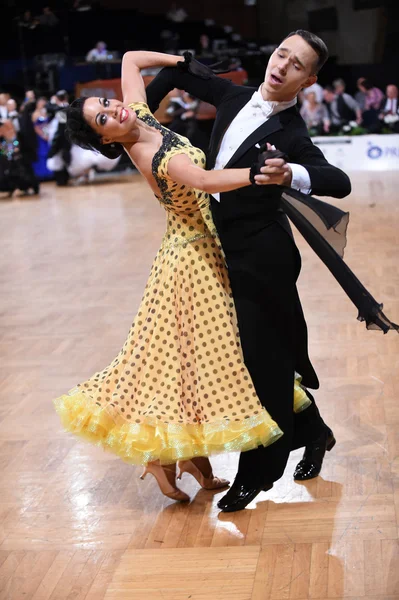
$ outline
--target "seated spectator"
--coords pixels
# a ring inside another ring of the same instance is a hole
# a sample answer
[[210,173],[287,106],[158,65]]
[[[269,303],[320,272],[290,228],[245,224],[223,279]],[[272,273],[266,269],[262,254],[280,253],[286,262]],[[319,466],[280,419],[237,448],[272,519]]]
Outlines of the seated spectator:
[[307,94],[303,104],[300,110],[300,113],[305,122],[310,133],[313,133],[318,135],[322,135],[322,133],[328,133],[330,128],[330,121],[327,108],[325,105],[317,101],[316,95],[315,91]]
[[20,190],[26,194],[30,191],[34,194],[38,194],[39,190],[39,183],[34,173],[32,166],[32,157],[26,144],[23,135],[15,130],[12,120],[5,120],[0,123],[0,192],[7,192],[10,199],[16,190]]
[[22,113],[26,105],[30,103],[34,103],[36,102],[36,98],[35,91],[33,90],[26,90],[24,99],[20,107],[20,113]]
[[378,88],[373,85],[370,80],[363,80],[362,86],[364,87],[366,96],[365,101],[365,109],[366,111],[371,109],[376,110],[380,110],[382,102],[384,98],[383,92]]
[[177,90],[177,95],[171,97],[166,113],[173,118],[169,128],[176,133],[183,135],[192,141],[193,136],[196,128],[196,112],[200,102],[186,92],[181,90]]
[[32,12],[29,10],[25,10],[25,11],[18,21],[18,25],[23,28],[26,29],[35,29],[39,23],[39,21],[33,17]]
[[7,119],[11,121],[13,125],[16,132],[18,133],[20,129],[19,118],[16,101],[11,98],[7,101],[6,105],[7,109]]
[[179,8],[176,3],[172,3],[172,4],[169,10],[166,15],[169,20],[176,23],[180,23],[184,22],[187,18],[188,15],[186,11],[181,7]]
[[99,41],[94,48],[90,50],[86,56],[86,62],[100,62],[104,61],[109,60],[109,55],[105,41]]
[[357,88],[358,90],[355,95],[355,100],[357,103],[361,111],[363,112],[365,108],[366,91],[364,87],[363,86],[364,81],[367,80],[363,77],[361,77],[357,79]]
[[367,78],[362,84],[366,91],[365,108],[362,115],[363,117],[363,121],[362,125],[371,133],[375,133],[379,132],[381,125],[379,119],[379,115],[382,105],[384,97],[383,92],[378,88],[373,85]]
[[353,97],[345,92],[346,85],[343,79],[336,79],[333,83],[334,90],[336,95],[338,111],[341,117],[347,122],[351,121],[356,120],[358,126],[362,121],[362,113],[360,108]]
[[311,93],[315,93],[316,98],[316,102],[321,103],[323,102],[323,89],[321,85],[316,82],[315,83],[308,87],[302,90],[302,94],[303,100],[306,99],[307,95]]
[[6,120],[8,115],[7,102],[10,98],[10,94],[6,93],[7,92],[4,92],[0,93],[0,120]]
[[389,84],[386,89],[386,100],[381,111],[379,116],[380,120],[384,122],[386,126],[390,128],[393,132],[399,133],[399,91],[397,85]]
[[206,34],[201,34],[199,40],[199,44],[197,48],[197,54],[200,56],[208,56],[212,55],[211,46],[210,40],[208,35]]
[[36,141],[37,159],[33,164],[33,168],[37,177],[41,180],[49,179],[52,178],[52,172],[47,168],[46,164],[49,148],[48,133],[50,118],[47,109],[47,99],[44,97],[39,97],[33,108],[28,104],[26,108],[30,110],[32,108],[31,119],[36,136]]
[[39,17],[38,20],[40,25],[47,28],[52,28],[57,26],[59,22],[58,18],[54,13],[50,6],[46,6],[42,8],[42,13]]
[[[334,88],[331,86],[326,86],[324,90],[324,99],[327,106],[330,122],[330,131],[335,133],[341,131],[343,127],[351,121],[351,117],[354,113],[355,107],[358,108],[353,98],[349,97],[351,105],[350,107],[345,99],[336,94]],[[351,111],[353,106],[353,114]]]
[[384,116],[389,114],[393,115],[398,114],[399,109],[398,90],[398,86],[391,84],[386,87],[386,100],[383,106],[381,113]]

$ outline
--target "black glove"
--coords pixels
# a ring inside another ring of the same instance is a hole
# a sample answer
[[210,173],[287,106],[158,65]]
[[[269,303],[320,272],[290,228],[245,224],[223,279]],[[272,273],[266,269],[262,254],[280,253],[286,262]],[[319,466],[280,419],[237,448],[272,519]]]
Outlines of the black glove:
[[260,147],[260,150],[257,162],[253,163],[250,170],[250,180],[253,185],[256,185],[255,180],[256,175],[262,174],[260,169],[265,166],[265,161],[269,159],[277,158],[281,158],[288,162],[288,156],[280,150],[267,150],[267,144],[265,144]]
[[194,59],[190,52],[187,51],[183,53],[184,61],[179,61],[177,64],[177,68],[181,71],[190,73],[194,75],[203,79],[209,79],[216,74],[226,73],[230,70],[223,67],[227,65],[226,61],[221,61],[212,65],[207,66]]

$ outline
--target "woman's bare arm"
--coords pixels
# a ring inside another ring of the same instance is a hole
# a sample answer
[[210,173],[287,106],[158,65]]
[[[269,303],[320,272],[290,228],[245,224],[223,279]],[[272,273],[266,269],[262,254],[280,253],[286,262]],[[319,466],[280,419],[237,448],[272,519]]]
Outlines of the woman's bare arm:
[[171,158],[168,164],[168,174],[174,182],[186,185],[209,193],[225,192],[252,185],[249,178],[250,172],[249,168],[207,171],[197,166],[184,154],[180,154]]
[[185,60],[180,56],[176,56],[162,53],[146,51],[129,51],[124,54],[122,62],[122,86],[123,102],[126,104],[133,102],[146,102],[146,95],[144,83],[140,71],[145,68],[155,67],[176,66],[177,62]]

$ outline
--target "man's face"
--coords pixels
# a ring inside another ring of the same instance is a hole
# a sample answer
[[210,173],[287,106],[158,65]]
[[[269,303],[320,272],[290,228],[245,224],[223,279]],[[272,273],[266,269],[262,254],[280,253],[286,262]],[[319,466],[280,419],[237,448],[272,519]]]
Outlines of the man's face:
[[386,89],[386,93],[387,97],[391,99],[399,97],[398,96],[398,90],[397,86],[393,85],[388,85]]
[[267,93],[270,99],[278,101],[290,100],[296,96],[302,88],[308,87],[316,82],[315,67],[318,59],[318,55],[306,41],[297,34],[283,41],[280,45],[273,53],[269,60],[266,71],[264,83],[262,87],[262,91]]
[[9,99],[6,104],[7,108],[9,112],[16,111],[17,107],[16,101],[13,99]]
[[334,100],[335,96],[334,92],[326,89],[323,91],[323,95],[324,99],[327,103],[331,103]]

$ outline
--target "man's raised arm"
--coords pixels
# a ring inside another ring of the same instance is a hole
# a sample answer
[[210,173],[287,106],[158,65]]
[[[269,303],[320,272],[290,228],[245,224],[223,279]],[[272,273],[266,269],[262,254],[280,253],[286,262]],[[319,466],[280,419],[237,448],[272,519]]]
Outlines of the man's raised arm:
[[217,107],[229,89],[233,85],[229,80],[219,77],[208,67],[198,62],[189,55],[186,54],[184,64],[182,61],[177,67],[169,67],[163,68],[160,72],[150,83],[146,88],[147,102],[151,111],[155,113],[161,101],[172,89],[177,88],[185,91],[202,101],[207,102]]

